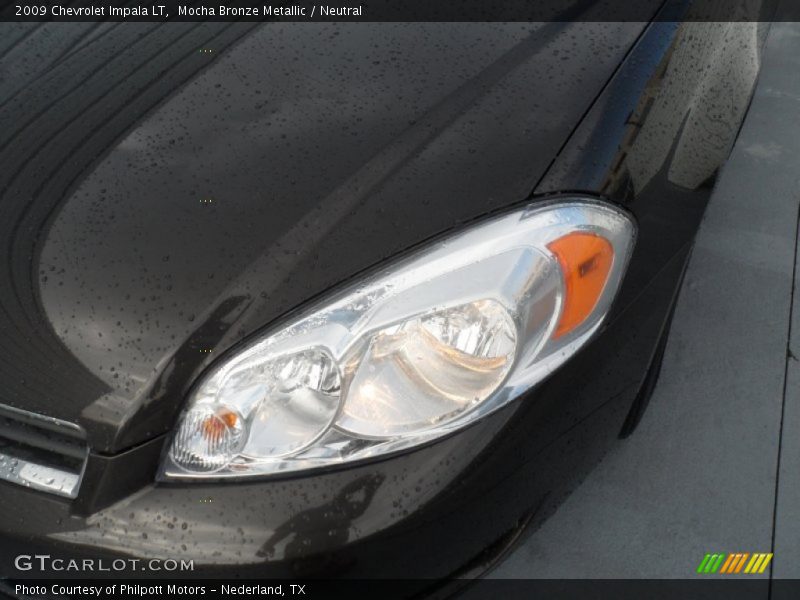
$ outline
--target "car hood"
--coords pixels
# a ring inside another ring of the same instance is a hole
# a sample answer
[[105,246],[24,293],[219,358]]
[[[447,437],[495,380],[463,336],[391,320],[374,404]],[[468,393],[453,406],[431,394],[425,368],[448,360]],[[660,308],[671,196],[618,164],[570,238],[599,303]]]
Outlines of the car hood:
[[221,353],[310,299],[382,260],[469,220],[525,200],[643,28],[642,24],[583,23],[509,24],[180,24],[41,26],[3,40],[0,88],[0,238],[7,246],[0,272],[0,403],[81,424],[96,452],[114,453],[169,431],[193,381]]

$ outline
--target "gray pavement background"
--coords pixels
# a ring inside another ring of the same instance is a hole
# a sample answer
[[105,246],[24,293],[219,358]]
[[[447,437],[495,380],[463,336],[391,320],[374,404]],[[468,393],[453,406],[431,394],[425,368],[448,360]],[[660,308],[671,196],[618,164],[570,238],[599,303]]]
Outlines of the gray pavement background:
[[[800,579],[800,256],[795,265],[794,291],[787,370],[785,399],[783,413],[781,444],[779,456],[778,493],[777,497],[774,542],[775,551],[774,578]],[[792,170],[796,197],[800,192],[800,170],[796,167],[799,157],[797,135],[800,128],[800,25],[782,26],[776,30],[777,44],[781,44],[780,62],[776,64],[792,81],[792,85],[772,88],[765,90],[773,96],[776,107],[783,115],[784,138],[793,138],[793,143],[784,148],[792,156],[779,165]]]
[[[762,70],[751,107],[731,157],[722,172],[699,233],[676,310],[659,383],[638,431],[617,446],[539,531],[498,566],[490,577],[502,578],[692,578],[706,552],[773,552],[773,524],[777,524],[772,569],[776,577],[800,577],[800,305],[792,311],[800,185],[800,24],[775,23],[765,45]],[[787,346],[796,358],[787,360]],[[800,304],[800,289],[793,299]]]

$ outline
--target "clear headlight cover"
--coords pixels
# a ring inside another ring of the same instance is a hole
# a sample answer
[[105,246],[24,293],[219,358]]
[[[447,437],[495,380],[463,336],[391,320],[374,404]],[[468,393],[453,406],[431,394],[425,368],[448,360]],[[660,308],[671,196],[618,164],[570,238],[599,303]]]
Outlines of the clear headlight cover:
[[197,385],[180,420],[161,471],[161,477],[190,479],[240,477],[289,472],[335,465],[407,449],[454,431],[498,409],[535,385],[575,353],[600,326],[617,291],[633,247],[636,226],[620,209],[594,200],[573,198],[567,201],[540,204],[479,223],[459,233],[446,237],[361,281],[264,336],[212,368]]

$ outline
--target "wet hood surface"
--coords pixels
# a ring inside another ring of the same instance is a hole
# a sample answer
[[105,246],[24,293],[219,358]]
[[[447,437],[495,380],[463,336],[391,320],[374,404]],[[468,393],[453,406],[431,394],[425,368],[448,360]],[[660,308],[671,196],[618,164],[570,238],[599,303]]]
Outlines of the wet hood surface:
[[606,23],[486,24],[227,25],[189,24],[91,25],[10,32],[0,47],[0,236],[6,254],[0,270],[0,403],[82,424],[96,450],[113,453],[169,431],[195,377],[225,350],[327,289],[411,246],[475,218],[525,200],[644,26]]

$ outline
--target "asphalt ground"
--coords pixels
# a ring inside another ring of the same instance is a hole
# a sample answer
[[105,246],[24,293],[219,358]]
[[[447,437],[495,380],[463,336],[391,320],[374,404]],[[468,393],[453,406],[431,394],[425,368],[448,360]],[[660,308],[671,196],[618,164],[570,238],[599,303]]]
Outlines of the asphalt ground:
[[[644,419],[631,437],[620,442],[549,520],[489,574],[495,578],[663,578],[726,577],[722,575],[697,575],[696,569],[707,552],[774,552],[774,557],[766,573],[747,577],[800,578],[800,272],[798,268],[798,213],[800,186],[800,23],[775,23],[764,46],[762,70],[748,115],[728,163],[723,168],[700,230],[677,305],[659,381]],[[759,587],[767,597],[770,586]]]

